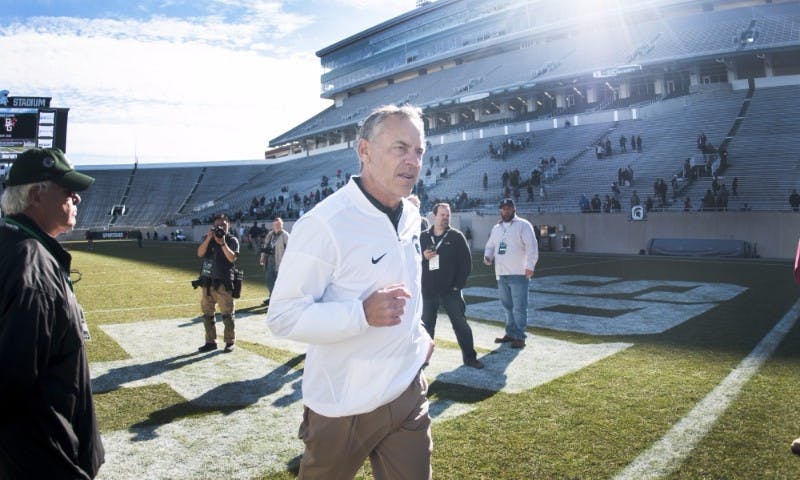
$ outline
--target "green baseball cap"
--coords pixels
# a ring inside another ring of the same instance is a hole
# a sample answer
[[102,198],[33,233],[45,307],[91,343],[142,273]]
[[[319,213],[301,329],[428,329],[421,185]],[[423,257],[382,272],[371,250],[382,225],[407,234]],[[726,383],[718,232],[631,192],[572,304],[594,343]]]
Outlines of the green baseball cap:
[[59,148],[33,148],[25,151],[19,155],[12,165],[5,181],[5,186],[14,186],[40,182],[49,180],[72,191],[83,191],[95,182],[95,178],[76,171],[70,162]]

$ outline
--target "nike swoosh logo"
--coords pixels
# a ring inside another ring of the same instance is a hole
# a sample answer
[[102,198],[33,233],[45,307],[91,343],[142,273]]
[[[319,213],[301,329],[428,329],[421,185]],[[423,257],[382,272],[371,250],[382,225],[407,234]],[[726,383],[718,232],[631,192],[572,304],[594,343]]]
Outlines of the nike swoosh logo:
[[373,257],[372,259],[371,257],[372,264],[376,264],[381,261],[381,260],[386,254],[385,252],[384,254],[377,258],[377,259]]

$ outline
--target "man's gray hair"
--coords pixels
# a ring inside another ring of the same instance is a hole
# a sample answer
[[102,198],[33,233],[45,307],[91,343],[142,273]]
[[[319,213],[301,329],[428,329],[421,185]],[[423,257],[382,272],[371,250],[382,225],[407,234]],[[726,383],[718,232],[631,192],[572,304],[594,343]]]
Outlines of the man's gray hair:
[[45,181],[43,182],[11,186],[6,186],[0,199],[0,208],[4,215],[9,215],[21,213],[29,207],[29,193],[34,188],[39,188],[40,193],[45,191],[50,187],[51,181]]
[[361,126],[358,135],[358,140],[372,140],[376,130],[386,119],[392,116],[398,116],[407,118],[419,125],[421,130],[424,130],[424,122],[422,118],[422,112],[420,108],[410,104],[405,104],[400,106],[392,105],[385,105],[377,108],[370,113]]

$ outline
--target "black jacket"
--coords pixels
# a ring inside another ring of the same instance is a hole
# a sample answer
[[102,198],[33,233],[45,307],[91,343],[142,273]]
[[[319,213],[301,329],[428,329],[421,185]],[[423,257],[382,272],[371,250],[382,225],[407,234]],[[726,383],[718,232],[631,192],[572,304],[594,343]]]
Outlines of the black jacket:
[[0,479],[89,479],[94,477],[104,460],[104,452],[94,411],[90,377],[80,322],[82,313],[65,272],[69,272],[71,257],[57,241],[42,231],[25,215],[13,215],[10,220],[22,225],[42,241],[41,242],[10,222],[0,226],[0,353]]
[[437,295],[456,289],[461,290],[465,285],[468,277],[471,272],[471,256],[468,244],[462,232],[450,227],[442,237],[433,237],[433,227],[421,233],[420,244],[423,251],[441,241],[437,252],[439,256],[439,268],[433,271],[429,270],[429,262],[423,255],[422,266],[422,290],[423,296]]
[[[229,291],[233,291],[234,270],[236,267],[236,262],[230,262],[225,255],[221,246],[213,239],[209,243],[203,261],[207,261],[211,264],[209,276],[204,277],[203,271],[205,267],[201,267],[201,284],[205,287],[215,286],[221,284]],[[230,234],[226,234],[225,239],[226,244],[238,257],[239,251],[239,243],[237,238]]]

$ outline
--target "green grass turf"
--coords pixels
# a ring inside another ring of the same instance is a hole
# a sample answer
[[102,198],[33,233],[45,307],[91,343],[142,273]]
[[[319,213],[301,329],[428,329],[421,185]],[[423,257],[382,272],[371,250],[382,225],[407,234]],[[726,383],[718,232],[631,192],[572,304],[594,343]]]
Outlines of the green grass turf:
[[[747,287],[745,292],[680,325],[658,335],[601,337],[531,327],[531,333],[579,343],[625,341],[635,346],[573,373],[519,394],[488,391],[434,381],[430,387],[431,398],[453,398],[476,407],[472,412],[434,425],[434,479],[610,479],[654,443],[724,379],[798,300],[798,287],[792,283],[790,263],[780,261],[701,259],[544,253],[535,275],[590,275],[638,280],[671,280],[733,283]],[[90,362],[125,359],[128,355],[97,327],[101,324],[168,318],[195,318],[199,313],[199,293],[188,284],[197,275],[196,244],[149,242],[141,249],[128,242],[97,242],[90,253],[83,242],[68,245],[74,256],[73,267],[83,275],[75,290],[85,310],[94,339],[87,345]],[[800,434],[800,421],[794,408],[800,383],[800,326],[795,326],[777,351],[670,479],[800,478],[800,458],[789,453],[789,442]],[[146,403],[140,389],[120,389],[95,396],[103,431],[122,429],[146,422],[167,421],[203,413],[165,385],[149,387]],[[267,293],[253,252],[244,248],[241,262],[247,274],[243,298],[237,302],[237,309],[256,309]],[[239,346],[283,364],[296,356],[261,344],[242,342]],[[494,274],[475,257],[469,286],[495,287]],[[272,472],[258,478],[294,479],[292,472]],[[153,418],[152,413],[170,411],[169,419]],[[372,478],[366,465],[356,478]],[[437,348],[458,348],[451,342],[438,342]],[[660,288],[679,297],[681,288]],[[293,368],[303,368],[299,358]]]

